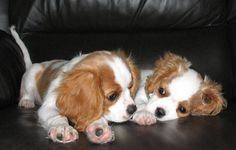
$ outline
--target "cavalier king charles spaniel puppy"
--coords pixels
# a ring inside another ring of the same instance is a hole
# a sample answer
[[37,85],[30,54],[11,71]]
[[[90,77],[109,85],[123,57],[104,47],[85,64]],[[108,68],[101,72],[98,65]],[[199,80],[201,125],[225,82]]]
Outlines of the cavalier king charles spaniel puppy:
[[[106,51],[99,51],[84,55],[78,56],[69,61],[61,60],[54,60],[40,63],[32,64],[27,50],[24,44],[19,37],[16,31],[11,26],[11,31],[13,36],[23,52],[27,70],[23,76],[20,91],[21,94],[19,104],[20,107],[29,108],[33,108],[36,103],[41,105],[38,111],[39,121],[48,132],[48,135],[51,140],[55,142],[66,143],[74,141],[78,138],[78,131],[85,132],[89,140],[94,143],[106,143],[114,140],[114,135],[107,121],[114,122],[121,122],[128,121],[136,110],[137,109],[133,99],[137,92],[139,81],[139,72],[132,60],[121,51],[112,52]],[[73,126],[68,122],[72,122]]]
[[222,87],[217,83],[211,80],[206,76],[204,78],[197,72],[193,69],[190,68],[191,64],[187,59],[169,52],[155,62],[155,70],[147,70],[141,71],[141,85],[139,89],[136,97],[135,102],[138,108],[136,112],[133,117],[133,121],[141,125],[150,125],[156,123],[157,120],[161,121],[165,121],[187,116],[192,115],[197,116],[206,115],[210,116],[217,115],[221,110],[227,106],[227,102],[222,95]]

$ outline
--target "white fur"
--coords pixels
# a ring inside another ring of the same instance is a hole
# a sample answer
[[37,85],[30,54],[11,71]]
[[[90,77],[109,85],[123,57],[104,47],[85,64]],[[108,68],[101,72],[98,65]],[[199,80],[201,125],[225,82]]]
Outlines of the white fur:
[[171,96],[173,101],[180,101],[187,100],[195,93],[199,90],[202,80],[198,77],[198,73],[195,71],[191,69],[190,69],[181,76],[174,78],[169,85],[170,95]]
[[117,57],[113,58],[111,62],[109,59],[108,63],[109,65],[112,69],[114,73],[115,77],[115,81],[121,86],[122,90],[122,91],[119,98],[116,103],[109,108],[109,113],[104,116],[108,121],[119,122],[121,122],[126,121],[130,119],[130,115],[126,112],[128,106],[132,104],[134,104],[134,102],[131,96],[130,91],[128,88],[131,81],[131,74],[124,62],[123,62],[121,58]]
[[140,86],[136,95],[135,100],[134,100],[136,105],[137,105],[138,110],[142,110],[145,109],[146,106],[148,102],[148,100],[145,90],[145,85],[147,77],[148,76],[152,74],[154,72],[151,70],[141,70],[141,81]]

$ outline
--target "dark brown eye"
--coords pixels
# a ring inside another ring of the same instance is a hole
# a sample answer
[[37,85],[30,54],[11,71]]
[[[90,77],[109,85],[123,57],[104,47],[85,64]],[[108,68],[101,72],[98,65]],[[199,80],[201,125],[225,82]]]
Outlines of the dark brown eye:
[[205,95],[203,98],[205,104],[210,104],[212,102],[212,98],[208,95]]
[[159,94],[162,96],[164,96],[166,93],[165,89],[161,87],[158,89]]
[[180,105],[178,109],[179,111],[180,112],[184,114],[187,113],[187,109],[185,107],[181,106]]
[[119,94],[116,92],[114,92],[110,94],[107,98],[109,101],[113,102],[114,101],[118,98]]
[[133,85],[131,81],[131,83],[129,85],[128,89],[131,89]]

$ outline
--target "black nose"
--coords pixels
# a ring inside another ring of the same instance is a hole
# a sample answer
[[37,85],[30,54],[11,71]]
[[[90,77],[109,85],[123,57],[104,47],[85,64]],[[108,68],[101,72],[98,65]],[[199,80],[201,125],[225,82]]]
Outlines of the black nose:
[[163,108],[157,107],[155,113],[155,114],[157,118],[161,118],[166,115],[165,110]]
[[136,105],[132,104],[128,106],[127,109],[127,113],[131,115],[137,110],[137,109]]

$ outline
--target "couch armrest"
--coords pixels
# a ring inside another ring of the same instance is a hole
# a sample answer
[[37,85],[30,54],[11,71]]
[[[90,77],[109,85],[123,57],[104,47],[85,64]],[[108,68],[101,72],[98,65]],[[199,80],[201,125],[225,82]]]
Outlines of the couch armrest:
[[20,84],[22,76],[25,70],[24,59],[23,61],[23,56],[19,47],[15,44],[14,40],[10,35],[5,32],[1,30],[0,31],[0,108],[6,107],[8,105],[16,103],[18,99],[19,95]]

